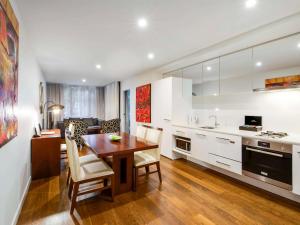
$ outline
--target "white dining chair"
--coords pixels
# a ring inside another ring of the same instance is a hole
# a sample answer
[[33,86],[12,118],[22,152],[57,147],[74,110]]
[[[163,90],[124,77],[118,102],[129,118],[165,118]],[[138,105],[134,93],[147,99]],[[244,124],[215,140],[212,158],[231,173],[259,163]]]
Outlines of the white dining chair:
[[[158,145],[158,148],[154,149],[146,150],[134,153],[134,163],[133,172],[134,176],[133,183],[134,190],[136,190],[137,182],[137,180],[139,176],[143,176],[155,173],[158,173],[160,184],[162,181],[160,166],[160,145],[162,133],[163,129],[159,128],[148,127],[146,133],[145,140]],[[138,172],[140,168],[144,168],[146,169],[146,173],[142,175],[139,175]],[[154,171],[150,171],[149,169],[151,165],[156,165],[156,170]]]
[[[68,159],[69,157],[69,163],[71,174],[70,183],[68,193],[69,198],[71,198],[71,205],[70,214],[73,214],[75,208],[77,203],[77,197],[83,195],[88,194],[94,192],[101,192],[110,188],[111,192],[111,198],[113,202],[115,189],[114,180],[114,173],[112,169],[102,160],[97,161],[92,163],[82,164],[80,163],[80,159],[76,142],[72,140],[70,136],[67,136],[66,140]],[[83,189],[80,189],[81,185],[85,185]]]
[[136,132],[136,137],[141,139],[145,139],[147,131],[147,127],[144,125],[137,125]]
[[[100,159],[95,155],[93,154],[87,154],[89,155],[80,156],[79,159],[80,165],[82,165],[95,162],[102,160]],[[70,136],[72,138],[74,137],[74,133],[75,127],[73,123],[70,123],[70,124],[67,130],[66,129],[65,138],[67,144],[67,136]],[[69,167],[67,177],[67,185],[69,184],[70,178],[70,165]],[[66,148],[67,150],[67,146],[66,144]]]

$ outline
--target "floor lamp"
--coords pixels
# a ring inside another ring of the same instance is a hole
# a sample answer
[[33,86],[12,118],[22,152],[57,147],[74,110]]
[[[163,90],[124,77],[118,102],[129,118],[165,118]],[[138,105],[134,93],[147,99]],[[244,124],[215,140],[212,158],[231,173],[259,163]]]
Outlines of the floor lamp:
[[[52,101],[48,101],[44,103],[43,110],[43,129],[45,129],[45,116],[46,108],[47,106],[47,110],[46,125],[48,129],[48,112],[54,112],[52,113],[57,114],[61,112],[64,108],[64,106],[60,104],[57,104]],[[53,104],[52,105],[48,106],[49,104]]]

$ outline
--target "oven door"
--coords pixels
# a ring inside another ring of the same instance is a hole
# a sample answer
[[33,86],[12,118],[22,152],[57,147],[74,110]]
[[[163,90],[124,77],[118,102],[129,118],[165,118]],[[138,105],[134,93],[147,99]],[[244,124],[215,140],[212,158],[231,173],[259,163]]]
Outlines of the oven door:
[[292,187],[292,154],[289,153],[277,152],[249,146],[243,145],[242,154],[242,164],[243,174],[254,178],[280,187],[286,189],[290,190]]

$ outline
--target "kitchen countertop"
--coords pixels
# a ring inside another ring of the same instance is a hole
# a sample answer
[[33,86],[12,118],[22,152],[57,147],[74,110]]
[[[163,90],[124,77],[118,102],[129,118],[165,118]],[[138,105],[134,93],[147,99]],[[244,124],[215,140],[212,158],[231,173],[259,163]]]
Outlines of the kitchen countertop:
[[288,136],[281,138],[273,138],[256,136],[262,132],[258,132],[239,130],[238,128],[230,127],[218,127],[214,129],[209,129],[201,128],[201,125],[196,125],[198,126],[192,125],[172,124],[173,126],[178,127],[200,130],[208,132],[226,134],[244,137],[251,138],[260,139],[258,140],[272,141],[282,143],[297,145],[300,145],[300,134],[290,133],[288,133]]

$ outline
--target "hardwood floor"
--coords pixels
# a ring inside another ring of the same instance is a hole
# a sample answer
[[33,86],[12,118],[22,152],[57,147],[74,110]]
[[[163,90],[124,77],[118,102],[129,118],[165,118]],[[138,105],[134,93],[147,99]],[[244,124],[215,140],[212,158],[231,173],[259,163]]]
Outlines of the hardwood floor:
[[111,224],[126,224],[130,225],[141,224],[164,224],[168,225],[181,224],[252,224],[300,224],[300,206],[263,191],[248,186],[212,171],[183,160],[172,161],[162,157],[161,166],[163,182],[160,186],[157,174],[149,176],[148,181],[142,178],[139,180],[137,192],[131,192],[116,196],[114,203],[101,199],[98,195],[80,202],[72,218],[69,213],[70,202],[67,196],[66,179],[66,170],[60,176],[32,182],[29,192],[24,205],[17,225],[34,224],[61,225],[78,224],[90,225]]

